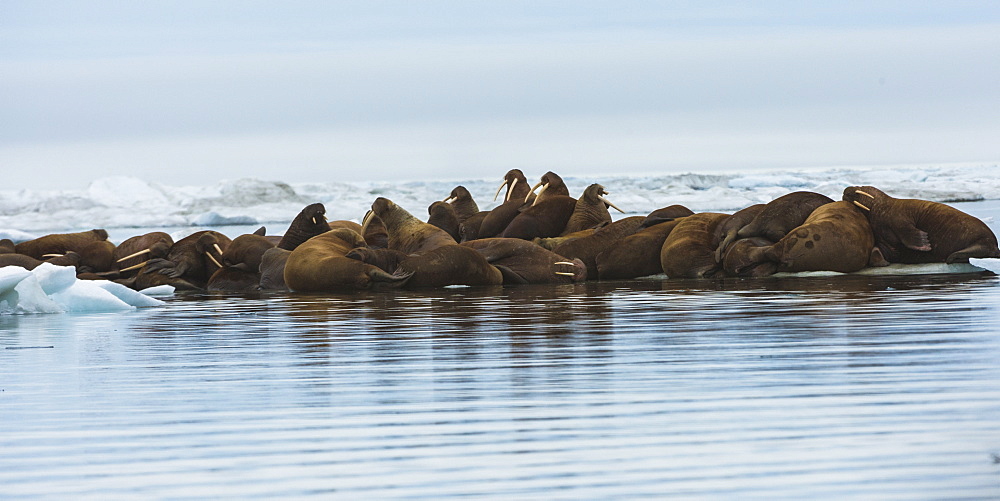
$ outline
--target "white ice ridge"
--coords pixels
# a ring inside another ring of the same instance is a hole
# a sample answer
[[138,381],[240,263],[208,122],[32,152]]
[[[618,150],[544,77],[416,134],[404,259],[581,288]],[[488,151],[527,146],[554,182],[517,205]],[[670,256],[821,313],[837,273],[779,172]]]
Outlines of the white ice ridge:
[[987,270],[996,274],[1000,274],[1000,258],[969,258],[969,263],[974,266],[980,268]]
[[80,280],[76,278],[76,271],[74,267],[60,266],[44,263],[30,271],[20,267],[11,266],[0,268],[0,314],[25,313],[104,312],[132,310],[141,307],[163,306],[164,302],[119,284],[103,280]]
[[[129,177],[102,178],[79,190],[50,191],[32,190],[0,190],[0,237],[22,242],[26,236],[94,228],[160,228],[231,224],[271,224],[268,230],[282,229],[308,203],[321,202],[326,206],[328,219],[360,220],[376,197],[385,196],[418,216],[434,201],[445,199],[454,187],[462,184],[470,191],[482,211],[496,206],[493,196],[505,172],[495,172],[487,178],[465,179],[343,183],[286,183],[279,180],[241,179],[223,181],[214,186],[169,186]],[[620,176],[577,176],[570,172],[560,172],[572,194],[579,195],[591,182],[604,185],[615,204],[631,214],[643,214],[673,204],[682,204],[697,212],[737,210],[756,203],[765,203],[793,191],[814,191],[839,200],[845,187],[853,185],[873,185],[898,198],[916,198],[941,202],[1000,199],[1000,170],[993,164],[938,165],[918,165],[865,168],[801,169],[767,171]],[[524,170],[532,184],[545,172]]]

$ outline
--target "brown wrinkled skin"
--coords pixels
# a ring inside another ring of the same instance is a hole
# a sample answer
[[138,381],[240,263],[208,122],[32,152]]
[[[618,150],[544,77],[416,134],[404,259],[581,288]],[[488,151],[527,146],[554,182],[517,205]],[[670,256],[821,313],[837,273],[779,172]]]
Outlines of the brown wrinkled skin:
[[419,254],[446,245],[456,245],[457,243],[446,231],[420,220],[401,207],[386,198],[378,197],[372,205],[372,209],[385,226],[388,237],[388,248],[408,254]]
[[766,204],[764,208],[746,225],[737,232],[738,238],[746,238],[754,236],[760,236],[776,242],[786,235],[793,228],[800,226],[815,208],[834,201],[830,198],[818,193],[800,191],[784,195]]
[[616,221],[595,231],[592,235],[568,241],[558,245],[551,250],[557,254],[570,258],[580,259],[587,266],[587,276],[597,280],[599,274],[597,263],[597,255],[616,245],[625,238],[635,233],[644,220],[643,216],[631,216]]
[[474,200],[470,192],[463,186],[456,186],[450,193],[448,198],[454,209],[459,222],[463,222],[472,217],[480,213],[480,209]]
[[259,285],[262,290],[288,290],[284,280],[284,268],[291,251],[275,247],[265,252],[262,256]]
[[569,234],[574,232],[596,227],[602,224],[610,223],[612,218],[607,206],[599,197],[605,194],[604,187],[598,184],[593,184],[587,187],[583,194],[576,202],[574,210],[561,234]]
[[399,271],[405,273],[413,273],[405,288],[441,287],[451,285],[503,285],[503,277],[501,271],[489,264],[483,256],[473,249],[457,244],[437,247],[417,255],[410,255],[400,263]]
[[715,259],[715,250],[717,246],[717,227],[731,215],[719,213],[699,213],[680,219],[664,242],[660,255],[662,270],[670,278],[704,278],[711,277],[721,269],[719,264]]
[[[505,238],[489,238],[463,243],[463,245],[474,249],[484,256],[489,263],[495,266],[504,266],[521,279],[518,283],[529,283],[533,284],[548,283],[567,283],[586,280],[586,267],[580,260],[575,260],[574,265],[555,264],[561,262],[570,262],[574,261],[525,240]],[[560,275],[555,272],[573,273],[573,276]]]
[[719,227],[719,244],[716,251],[716,260],[721,262],[728,246],[736,240],[739,230],[751,222],[766,206],[765,204],[755,204],[736,212]]
[[456,242],[460,242],[461,238],[459,227],[459,219],[452,205],[442,201],[435,201],[428,208],[429,217],[427,223],[446,231]]
[[356,247],[365,245],[362,236],[353,230],[337,229],[314,237],[301,244],[289,255],[284,268],[284,282],[290,290],[300,292],[327,292],[370,288],[373,281],[391,284],[401,282],[402,278],[396,280],[387,273],[372,265],[344,256]]
[[527,240],[538,238],[554,237],[562,234],[576,206],[576,199],[562,195],[547,196],[532,206],[524,210],[513,219],[501,235],[506,238],[519,238]]
[[771,275],[778,271],[778,263],[768,260],[761,262],[759,257],[751,256],[761,248],[769,248],[775,243],[762,237],[748,237],[750,238],[739,239],[729,245],[724,255],[722,262],[723,271],[729,276],[750,277],[762,277]]
[[[478,229],[476,238],[485,238],[492,237],[502,234],[513,219],[518,215],[521,208],[531,204],[534,199],[534,195],[526,202],[524,197],[528,196],[530,187],[523,173],[517,169],[512,169],[505,175],[504,180],[507,187],[507,193],[503,202],[488,213],[484,218]],[[467,236],[466,240],[474,239]],[[516,178],[517,182],[513,183]]]
[[653,275],[663,273],[660,257],[660,252],[666,239],[681,218],[671,220],[644,228],[633,234],[626,237],[597,255],[596,262],[599,279],[625,279]]
[[40,260],[47,254],[64,254],[70,251],[79,252],[92,243],[106,241],[108,236],[107,232],[102,229],[96,229],[83,232],[46,235],[35,239],[15,244],[15,252],[27,255]]
[[[867,207],[870,211],[858,208],[867,218],[871,225],[876,244],[885,258],[890,262],[906,263],[957,262],[967,262],[970,257],[988,258],[1000,256],[996,236],[988,226],[977,218],[945,204],[923,200],[894,198],[871,186],[846,187],[843,197],[844,201],[851,203],[857,202]],[[875,198],[862,195],[859,191],[867,193]]]

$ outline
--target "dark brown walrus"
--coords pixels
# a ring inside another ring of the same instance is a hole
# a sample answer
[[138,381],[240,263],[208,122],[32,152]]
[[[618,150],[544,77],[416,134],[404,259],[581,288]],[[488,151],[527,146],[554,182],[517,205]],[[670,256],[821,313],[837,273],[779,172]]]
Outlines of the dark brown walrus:
[[672,221],[676,219],[694,214],[695,213],[683,205],[676,204],[654,210],[647,215],[640,228],[647,228],[665,222]]
[[754,236],[760,236],[776,242],[786,235],[791,229],[801,225],[815,208],[834,201],[824,195],[817,193],[805,191],[800,191],[787,194],[768,202],[753,218],[750,222],[737,231],[738,238],[746,238]]
[[[562,234],[576,207],[576,199],[569,196],[569,191],[561,177],[550,171],[543,175],[540,182],[531,188],[526,196],[525,201],[534,193],[535,198],[530,207],[521,209],[521,212],[514,217],[500,236],[508,238],[518,238],[530,240],[541,237],[554,237]],[[541,185],[537,195],[533,191]]]
[[599,184],[592,184],[586,188],[583,194],[576,202],[574,210],[561,235],[565,235],[590,228],[594,228],[609,223],[613,220],[607,207],[613,208],[624,214],[623,211],[605,198],[608,194],[603,186]]
[[714,256],[718,243],[717,227],[731,215],[720,213],[698,213],[679,220],[664,242],[660,255],[663,272],[670,278],[706,278],[715,275],[721,268]]
[[[534,195],[530,193],[526,178],[520,169],[511,169],[504,177],[504,182],[498,189],[494,201],[505,186],[507,190],[503,203],[494,208],[485,216],[476,233],[476,238],[488,238],[502,234],[512,220],[518,215],[521,208],[532,201]],[[464,239],[471,240],[471,234]]]
[[631,216],[616,221],[596,230],[591,235],[566,241],[555,246],[552,251],[559,255],[572,259],[579,259],[586,265],[588,278],[597,279],[599,275],[597,263],[597,256],[606,250],[618,244],[625,238],[635,233],[644,220],[644,216]]
[[314,237],[299,245],[290,253],[284,268],[284,281],[290,290],[300,292],[328,292],[370,288],[375,284],[391,287],[401,286],[409,278],[409,274],[389,274],[377,267],[345,256],[352,249],[365,245],[362,236],[353,230],[339,228]]
[[107,231],[102,229],[95,229],[76,233],[56,234],[46,235],[38,238],[15,244],[15,252],[27,255],[37,259],[44,260],[48,255],[63,254],[70,251],[79,252],[85,247],[95,242],[107,241],[108,235]]
[[599,279],[626,279],[659,274],[663,272],[660,256],[660,252],[666,239],[681,218],[671,220],[643,228],[637,232],[624,238],[597,255],[595,260]]
[[276,247],[287,250],[293,250],[302,243],[315,236],[329,231],[330,227],[326,220],[325,215],[326,211],[324,205],[320,203],[313,203],[302,209],[291,222],[289,227],[285,232]]
[[157,231],[131,237],[127,239],[117,246],[113,256],[119,268],[119,277],[123,278],[137,274],[139,269],[152,259],[162,259],[166,258],[174,242],[169,234]]
[[259,289],[261,264],[266,251],[275,248],[275,244],[266,236],[266,227],[262,227],[252,234],[246,234],[236,237],[223,253],[221,261],[224,267],[215,272],[209,279],[206,288],[211,291],[251,291]]
[[462,245],[472,248],[481,253],[491,265],[506,268],[504,275],[504,285],[520,284],[568,283],[586,280],[586,266],[578,259],[568,260],[564,257],[525,240],[505,238],[488,238],[463,243]]
[[291,251],[275,247],[266,251],[262,256],[260,268],[260,274],[259,285],[261,290],[288,290],[284,280],[284,269]]
[[459,225],[459,219],[453,206],[443,201],[434,201],[428,208],[428,218],[427,223],[444,230],[457,242],[461,241],[461,237]]
[[901,263],[958,262],[968,262],[969,257],[984,258],[1000,257],[997,238],[990,228],[979,219],[945,204],[923,200],[894,198],[871,186],[852,187],[844,189],[843,199],[861,209],[871,224],[877,246],[888,261]]
[[871,228],[866,218],[848,202],[841,201],[826,204],[814,210],[803,224],[791,230],[788,234],[773,245],[753,248],[746,253],[750,263],[757,264],[769,261],[778,264],[778,271],[798,272],[813,271],[832,271],[844,273],[855,272],[866,267],[874,260],[882,262],[881,254],[874,250],[875,243]]
[[444,201],[452,205],[454,209],[459,222],[464,222],[470,218],[475,216],[481,212],[477,204],[468,189],[461,185],[455,187]]
[[159,273],[173,279],[183,279],[203,289],[208,280],[215,271],[222,267],[221,255],[232,241],[223,234],[210,230],[204,230],[193,233],[176,242],[171,248],[166,259],[158,259],[150,260],[142,269],[140,274]]

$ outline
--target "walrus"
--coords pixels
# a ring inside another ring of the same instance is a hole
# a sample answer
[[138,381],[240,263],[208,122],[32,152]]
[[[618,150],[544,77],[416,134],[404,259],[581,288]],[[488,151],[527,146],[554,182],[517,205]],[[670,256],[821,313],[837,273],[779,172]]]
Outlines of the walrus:
[[376,248],[388,248],[388,235],[385,227],[382,221],[375,214],[373,210],[368,210],[362,220],[362,225],[363,229],[361,233],[368,246]]
[[47,235],[16,244],[14,248],[17,253],[28,255],[36,259],[42,260],[56,254],[61,255],[71,251],[79,253],[87,246],[96,242],[108,241],[108,232],[103,229],[93,229],[87,231],[72,233]]
[[468,189],[461,185],[455,187],[444,201],[452,206],[458,219],[459,223],[464,222],[470,218],[475,216],[481,212],[477,204]]
[[599,275],[596,258],[600,253],[616,245],[626,237],[635,233],[644,220],[644,216],[630,216],[611,223],[595,231],[592,235],[570,240],[556,246],[551,250],[557,254],[572,259],[580,259],[585,265],[587,269],[587,276],[593,279],[597,279]]
[[182,278],[195,285],[203,288],[213,273],[222,266],[220,259],[226,248],[230,245],[231,241],[226,235],[212,230],[203,230],[191,234],[176,242],[171,248],[166,258],[150,260],[142,269],[140,274],[159,273],[175,279]]
[[223,267],[214,272],[209,279],[206,288],[211,291],[251,291],[260,289],[260,269],[264,253],[277,246],[266,235],[266,227],[262,227],[253,233],[241,235],[235,238],[222,254],[221,260]]
[[290,253],[284,267],[284,282],[290,290],[298,292],[329,292],[370,288],[376,284],[391,287],[400,287],[410,277],[409,273],[390,274],[376,267],[344,256],[353,248],[366,246],[363,237],[353,230],[338,228],[314,237],[299,245]]
[[844,189],[843,200],[861,209],[871,225],[877,247],[888,261],[908,264],[938,262],[952,263],[967,262],[970,257],[983,258],[993,258],[1000,257],[997,238],[990,228],[979,219],[945,204],[923,200],[894,198],[871,186],[851,187]]
[[660,252],[661,268],[669,278],[707,278],[715,275],[720,269],[720,265],[715,259],[715,250],[718,245],[716,228],[731,215],[720,213],[699,213],[680,219],[665,240]]
[[676,204],[654,210],[648,214],[640,227],[647,228],[665,222],[672,221],[676,219],[694,214],[695,213],[683,205]]
[[[333,220],[327,222],[329,229],[333,229],[344,228],[349,229],[363,235],[363,226],[355,221],[347,220]],[[322,229],[322,225],[318,228]]]
[[496,267],[492,265],[476,250],[455,243],[436,247],[418,254],[411,254],[400,263],[396,273],[413,274],[404,286],[409,289],[428,287],[440,287],[452,285],[502,285],[504,281],[503,273]]
[[750,222],[738,230],[737,237],[742,238],[760,236],[776,242],[786,235],[791,229],[801,225],[815,208],[834,201],[824,195],[817,193],[805,191],[800,191],[784,195],[769,202],[754,216]]
[[[569,191],[562,178],[550,170],[540,178],[540,181],[530,188],[528,193],[523,201],[527,202],[528,198],[531,194],[535,195],[534,201],[531,205],[536,205],[541,202],[550,197],[561,196],[569,196]],[[534,193],[535,189],[539,189],[538,193]]]
[[140,269],[152,259],[165,259],[174,243],[172,237],[164,232],[157,231],[131,237],[127,239],[117,246],[113,254],[113,258],[117,264],[119,276],[123,278],[137,274]]
[[372,203],[372,211],[382,222],[386,229],[388,238],[388,248],[408,254],[418,254],[445,245],[457,245],[457,241],[444,230],[420,220],[401,207],[384,197],[379,197]]
[[15,246],[14,242],[10,239],[0,239],[0,254],[12,253],[16,253]]
[[[663,272],[660,256],[660,252],[667,237],[681,218],[673,218],[668,221],[642,228],[638,231],[625,237],[597,255],[595,261],[597,272],[597,278],[601,280],[614,279],[626,279],[659,274]],[[641,223],[647,224],[648,218]]]
[[77,266],[80,260],[80,255],[73,251],[70,251],[65,254],[51,257],[44,260],[39,260],[27,255],[12,252],[8,253],[0,253],[0,268],[8,266],[16,266],[24,268],[28,270],[32,270],[41,264],[45,262],[61,266]]
[[882,261],[882,256],[875,248],[875,239],[868,219],[849,202],[840,201],[823,205],[813,211],[803,224],[795,228],[773,245],[753,248],[746,251],[748,262],[755,264],[767,261],[777,263],[777,271],[799,272],[808,271],[832,271],[844,273],[854,272],[866,267],[874,260]]
[[595,183],[587,187],[576,203],[574,210],[561,234],[565,235],[590,228],[594,228],[611,222],[612,220],[608,207],[613,208],[624,214],[622,210],[604,197],[608,194],[603,186]]
[[474,240],[479,238],[480,229],[485,218],[490,212],[488,211],[480,211],[480,212],[470,217],[459,223],[459,242]]
[[434,201],[428,208],[428,218],[427,223],[442,229],[446,231],[457,243],[462,239],[459,229],[459,219],[453,206],[443,201]]
[[288,289],[284,281],[284,269],[291,251],[275,247],[265,251],[261,258],[260,271],[259,286],[261,290],[286,290]]
[[755,204],[736,212],[721,225],[718,227],[719,237],[719,244],[716,250],[716,261],[721,263],[725,254],[727,248],[732,242],[736,240],[739,230],[751,222],[766,206],[766,204]]
[[[498,189],[494,201],[505,186],[507,191],[503,202],[488,213],[484,218],[478,229],[476,238],[485,238],[494,237],[503,233],[512,220],[519,214],[522,207],[531,203],[534,196],[529,190],[526,178],[520,169],[511,169],[504,177],[504,182]],[[472,240],[471,236],[466,236],[465,240]]]
[[768,260],[762,262],[759,258],[751,257],[751,251],[771,246],[775,243],[762,237],[749,237],[742,239],[738,239],[728,245],[721,261],[722,268],[726,275],[734,277],[763,277],[771,275],[778,271],[778,262]]
[[501,269],[504,274],[504,285],[554,283],[568,283],[586,280],[587,269],[584,263],[578,259],[569,260],[551,251],[544,249],[533,243],[521,239],[499,238],[488,238],[467,242],[460,244],[474,249],[483,255],[490,264]]
[[293,250],[300,244],[317,235],[330,231],[330,226],[327,222],[325,216],[326,212],[325,207],[322,203],[313,203],[303,208],[295,217],[290,224],[289,228],[285,232],[276,247],[287,250]]

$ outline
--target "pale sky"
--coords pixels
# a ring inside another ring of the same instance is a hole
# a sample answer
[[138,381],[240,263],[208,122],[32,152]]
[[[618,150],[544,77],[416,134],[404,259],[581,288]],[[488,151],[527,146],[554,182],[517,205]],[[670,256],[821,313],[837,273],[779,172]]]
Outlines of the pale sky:
[[916,163],[993,162],[1000,160],[1000,2],[968,2],[751,2],[327,1],[185,1],[165,2],[4,0],[0,6],[0,189],[81,189],[99,177],[122,174],[174,185],[213,184],[219,180],[252,177],[290,182],[500,178],[509,168],[521,168],[533,179],[550,169],[567,176],[664,173]]

